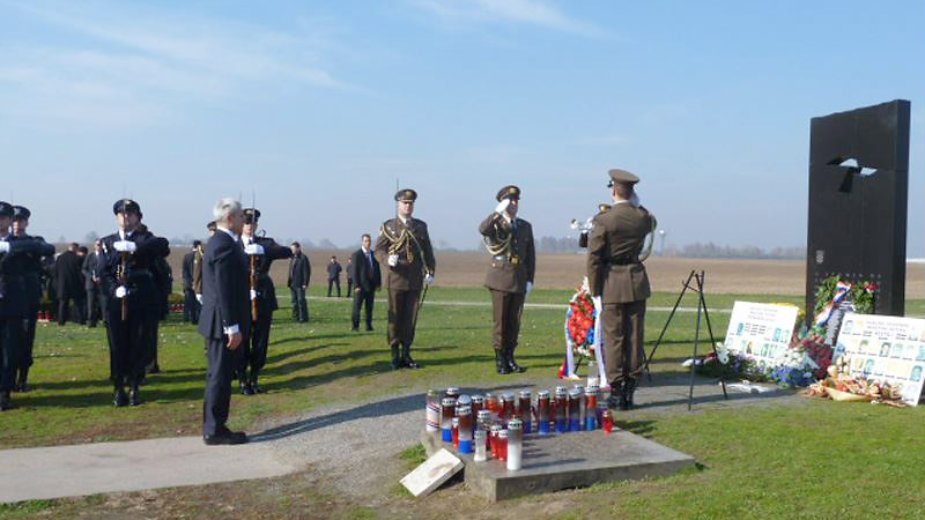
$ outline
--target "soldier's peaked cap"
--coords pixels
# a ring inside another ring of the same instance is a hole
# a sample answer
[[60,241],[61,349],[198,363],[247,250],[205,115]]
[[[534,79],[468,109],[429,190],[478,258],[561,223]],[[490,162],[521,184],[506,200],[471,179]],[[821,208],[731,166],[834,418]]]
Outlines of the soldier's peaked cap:
[[31,213],[29,209],[25,207],[16,205],[18,206],[13,206],[13,215],[12,215],[14,219],[28,219],[31,217]]
[[0,201],[0,216],[11,217],[13,216],[13,208],[10,204],[6,202]]
[[518,186],[514,185],[510,185],[503,187],[497,194],[495,199],[499,202],[506,198],[519,200],[521,194],[521,190]]
[[246,223],[252,223],[257,221],[261,218],[261,213],[258,209],[254,208],[247,208],[243,210]]
[[140,205],[135,201],[131,199],[126,198],[116,201],[113,205],[113,214],[126,213],[130,213],[141,214]]
[[394,197],[395,201],[416,201],[418,195],[416,191],[412,189],[402,189],[397,192]]
[[617,169],[611,169],[608,173],[610,180],[607,186],[612,187],[614,183],[626,184],[635,184],[639,182],[639,177],[625,170]]

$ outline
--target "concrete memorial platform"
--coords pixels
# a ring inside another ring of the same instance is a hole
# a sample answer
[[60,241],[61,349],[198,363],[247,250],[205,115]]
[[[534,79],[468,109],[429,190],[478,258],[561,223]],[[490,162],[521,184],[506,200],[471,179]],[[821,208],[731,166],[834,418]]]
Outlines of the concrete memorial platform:
[[[640,479],[652,476],[667,476],[695,463],[693,457],[626,431],[616,429],[608,436],[601,430],[541,436],[534,434],[524,436],[523,469],[516,471],[507,471],[504,462],[493,459],[483,462],[474,462],[472,455],[455,454],[465,462],[464,479],[471,490],[487,498],[490,502],[571,488],[586,487],[597,483]],[[421,441],[428,455],[445,448],[454,452],[452,444],[442,442],[438,435],[422,432]]]

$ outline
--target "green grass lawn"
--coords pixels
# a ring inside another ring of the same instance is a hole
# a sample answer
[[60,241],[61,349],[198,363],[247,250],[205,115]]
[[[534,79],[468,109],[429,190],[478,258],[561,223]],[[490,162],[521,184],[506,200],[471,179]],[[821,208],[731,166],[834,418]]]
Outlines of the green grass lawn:
[[[592,514],[665,517],[848,518],[867,516],[914,517],[925,515],[925,408],[898,410],[862,404],[841,404],[807,399],[796,405],[755,406],[726,409],[695,409],[694,413],[637,412],[621,426],[696,457],[700,468],[671,477],[609,485],[513,502],[524,508],[566,500],[569,507],[554,516],[586,518]],[[311,323],[293,323],[286,307],[277,313],[263,386],[270,392],[257,397],[233,396],[231,428],[249,430],[329,404],[359,402],[432,387],[503,384],[505,377],[494,373],[491,346],[491,316],[488,307],[439,305],[425,306],[419,322],[415,353],[424,370],[391,372],[385,338],[385,305],[377,303],[375,333],[351,333],[347,299],[317,299],[310,301]],[[172,320],[161,327],[160,363],[164,373],[152,376],[142,393],[147,402],[138,408],[113,408],[108,378],[108,353],[102,329],[50,325],[39,327],[31,393],[13,395],[17,408],[0,415],[0,445],[5,448],[200,434],[205,362],[202,339],[190,325]],[[526,309],[518,360],[531,368],[527,374],[541,380],[554,374],[563,357],[562,309]],[[654,372],[678,372],[680,361],[691,354],[695,314],[678,314],[652,367]],[[433,301],[489,301],[485,289],[434,289],[427,297]],[[707,298],[712,309],[731,308],[733,300],[800,303],[798,297],[717,295]],[[71,509],[91,511],[102,505],[82,502],[42,501],[42,508],[65,514]],[[646,338],[654,342],[667,317],[667,311],[648,312]],[[565,303],[569,292],[538,290],[529,301],[541,303]],[[730,315],[716,311],[712,316],[717,341],[722,339]],[[676,294],[655,294],[649,305],[653,307],[671,307]],[[202,501],[206,492],[191,490],[175,493],[174,500]],[[394,511],[414,511],[415,501],[396,495]],[[19,514],[39,507],[32,502],[17,509],[2,506],[0,513]],[[462,506],[458,512],[478,514],[477,506]],[[913,301],[908,309],[925,309],[924,301]],[[345,504],[340,516],[359,505]],[[301,490],[316,497],[317,488]],[[691,295],[684,306],[696,305]],[[282,516],[290,506],[278,506]],[[450,500],[437,495],[427,500]],[[540,517],[552,510],[538,509]]]

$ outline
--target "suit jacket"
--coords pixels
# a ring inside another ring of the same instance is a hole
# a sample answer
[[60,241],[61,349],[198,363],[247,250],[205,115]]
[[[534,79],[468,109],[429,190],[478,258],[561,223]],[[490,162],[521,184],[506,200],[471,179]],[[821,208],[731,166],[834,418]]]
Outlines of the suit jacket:
[[59,298],[67,298],[78,297],[83,293],[85,289],[81,275],[82,261],[74,251],[65,251],[58,256],[55,262],[56,293]]
[[[404,290],[418,290],[423,289],[424,271],[434,275],[435,269],[435,260],[426,222],[413,218],[409,219],[407,225],[403,224],[397,216],[383,223],[373,252],[380,264],[385,265],[384,286],[389,289]],[[394,267],[388,265],[388,258],[392,251],[398,255],[398,264]]]
[[339,262],[328,262],[327,267],[328,281],[338,279],[341,272],[342,271],[342,267]]
[[248,259],[242,248],[241,243],[222,230],[218,230],[207,242],[203,259],[202,290],[202,306],[198,328],[199,333],[208,339],[218,340],[224,338],[224,328],[238,325],[241,332],[246,337],[249,332],[251,320],[250,315],[248,267]]
[[54,246],[48,244],[40,237],[31,237],[27,236],[17,237],[10,235],[7,239],[10,245],[10,251],[0,255],[0,317],[27,317],[29,307],[36,302],[34,293],[36,288],[31,285],[30,274],[34,273],[37,267],[36,262],[40,262],[42,257],[54,255]]
[[479,225],[479,230],[488,245],[500,248],[503,243],[509,239],[509,244],[498,254],[492,257],[486,277],[485,286],[492,290],[515,293],[525,293],[527,282],[533,283],[535,272],[535,249],[533,233],[531,224],[523,219],[517,218],[509,224],[498,212],[493,212]]
[[307,255],[300,253],[291,257],[289,265],[289,272],[287,282],[287,286],[291,288],[299,288],[309,285],[311,270],[310,262]]
[[379,264],[371,250],[368,258],[361,248],[354,252],[352,256],[351,263],[352,277],[357,287],[366,292],[375,291],[381,287],[381,272]]
[[83,261],[82,270],[84,281],[85,290],[90,290],[98,285],[98,280],[94,283],[94,279],[97,275],[99,265],[100,257],[96,252],[89,252]]
[[197,250],[198,251],[194,251],[194,259],[192,277],[192,290],[197,294],[202,294],[202,273],[203,253]]
[[[163,296],[161,288],[158,284],[159,280],[155,272],[155,262],[168,256],[170,252],[169,243],[165,238],[156,236],[149,231],[135,230],[128,239],[136,244],[136,252],[127,256],[125,278],[125,284],[130,291],[127,297],[129,313],[145,312],[157,315],[162,314]],[[120,316],[121,299],[115,297],[115,291],[123,282],[119,276],[122,259],[122,254],[114,249],[113,243],[122,240],[118,231],[101,239],[103,250],[98,267],[98,276],[101,282],[102,290],[105,295],[110,319]]]
[[184,256],[182,262],[182,273],[183,287],[184,291],[192,291],[193,287],[193,277],[196,260],[196,251],[192,251]]
[[645,268],[638,258],[643,246],[646,235],[653,230],[653,218],[645,208],[634,206],[628,203],[615,204],[608,212],[595,216],[594,225],[589,238],[587,262],[587,273],[592,296],[602,296],[602,303],[625,303],[647,299],[650,295],[650,287]]
[[[271,313],[278,308],[278,304],[275,292],[275,286],[269,273],[273,261],[278,259],[289,258],[293,255],[289,247],[279,245],[272,238],[264,237],[254,237],[253,243],[261,245],[264,249],[264,254],[256,256],[256,261],[257,284],[256,288],[257,294],[258,314]],[[250,259],[248,259],[248,268],[250,268]]]

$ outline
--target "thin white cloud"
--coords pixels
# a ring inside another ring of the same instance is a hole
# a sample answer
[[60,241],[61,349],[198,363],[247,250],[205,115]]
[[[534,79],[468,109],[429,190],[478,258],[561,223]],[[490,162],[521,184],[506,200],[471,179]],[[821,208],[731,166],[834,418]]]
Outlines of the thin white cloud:
[[590,37],[600,37],[605,33],[593,24],[569,16],[550,2],[541,0],[409,0],[411,4],[446,21],[462,23],[492,22],[523,23],[560,31],[584,35]]

